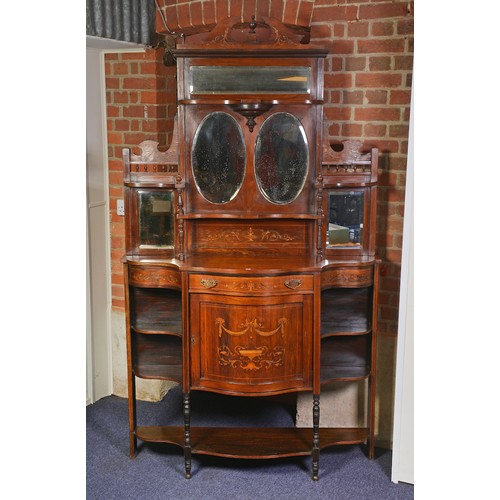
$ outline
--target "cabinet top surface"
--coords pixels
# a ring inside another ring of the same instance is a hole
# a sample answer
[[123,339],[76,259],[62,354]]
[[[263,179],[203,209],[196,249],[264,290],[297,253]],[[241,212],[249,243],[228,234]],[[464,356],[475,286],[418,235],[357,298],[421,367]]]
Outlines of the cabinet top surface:
[[326,259],[319,261],[309,256],[235,256],[195,255],[182,261],[178,259],[166,259],[158,257],[132,256],[125,256],[122,261],[131,265],[148,266],[171,267],[182,271],[195,272],[229,273],[250,275],[255,274],[279,274],[303,272],[318,272],[329,268],[366,266],[373,265],[376,259],[373,257],[365,256],[349,259]]

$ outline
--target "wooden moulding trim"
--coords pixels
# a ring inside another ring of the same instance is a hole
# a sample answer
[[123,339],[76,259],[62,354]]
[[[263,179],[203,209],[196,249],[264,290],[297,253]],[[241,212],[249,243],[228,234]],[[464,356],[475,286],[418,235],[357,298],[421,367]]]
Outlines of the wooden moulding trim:
[[368,379],[372,373],[368,373],[364,375],[350,377],[346,376],[336,377],[329,377],[321,378],[321,384],[322,386],[330,384],[334,382],[350,382]]
[[132,326],[131,329],[132,330],[136,333],[142,334],[145,335],[159,335],[175,337],[181,339],[183,334],[163,329],[142,328],[137,326]]
[[252,220],[256,219],[260,220],[279,219],[317,220],[322,216],[310,214],[241,214],[219,213],[210,213],[212,212],[203,213],[197,212],[199,213],[190,213],[178,216],[179,219],[224,219],[247,220]]
[[145,189],[150,188],[157,188],[174,189],[175,187],[176,186],[169,183],[155,182],[127,182],[123,184],[127,187],[134,188],[141,188]]
[[324,334],[321,334],[321,340],[333,337],[355,336],[366,335],[370,335],[372,331],[371,327],[370,329],[357,331],[341,331]]
[[321,379],[321,384],[322,386],[330,384],[334,382],[355,382],[358,380],[365,380],[369,378],[372,372],[368,372],[363,375],[358,375],[350,377],[351,376],[342,376],[336,377],[322,376]]
[[[195,99],[182,99],[178,100],[178,104],[187,105],[225,105],[232,106],[245,104],[249,105],[256,104],[267,104],[271,105],[290,104],[290,99],[284,99],[282,94],[280,94],[280,99],[271,99],[267,100],[247,98],[231,99],[218,99],[210,97],[199,97]],[[318,105],[323,104],[324,100],[312,99],[304,99],[300,95],[301,100],[294,101],[293,104]],[[293,98],[297,98],[297,94],[290,94]],[[204,96],[206,95],[211,96],[210,94],[199,94]],[[370,162],[366,163],[370,165]]]
[[[262,48],[257,53],[249,52],[248,54],[255,58],[269,58],[312,57],[325,57],[329,54],[327,50],[319,49],[314,50],[310,49],[302,49],[300,52],[296,49],[280,49],[272,48],[266,49]],[[225,48],[217,49],[205,49],[201,47],[196,49],[196,48],[172,51],[176,58],[185,57],[208,57],[212,56],[228,58],[241,58],[242,54],[242,47],[230,49]],[[248,46],[244,46],[243,49],[248,50]]]
[[355,181],[355,180],[344,181],[333,175],[331,176],[323,175],[324,182],[323,183],[323,188],[359,188],[375,186],[377,183],[372,181],[364,182]]

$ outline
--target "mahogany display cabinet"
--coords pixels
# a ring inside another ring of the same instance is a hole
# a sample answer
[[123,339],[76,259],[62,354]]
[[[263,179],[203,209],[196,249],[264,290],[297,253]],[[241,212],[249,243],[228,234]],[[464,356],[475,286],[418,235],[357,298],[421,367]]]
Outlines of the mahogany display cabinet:
[[[312,478],[318,479],[320,449],[333,445],[366,443],[369,456],[373,458],[378,263],[374,253],[377,170],[377,150],[361,153],[361,144],[348,140],[339,154],[323,141],[323,65],[327,50],[304,43],[304,34],[290,30],[272,18],[245,23],[229,18],[207,33],[188,37],[175,49],[178,83],[178,108],[170,150],[162,153],[154,141],[140,143],[141,154],[123,150],[127,246],[124,260],[129,401],[130,455],[136,454],[137,441],[171,443],[184,449],[185,475],[190,478],[192,453],[241,458],[273,458],[304,455],[312,458]],[[313,395],[311,428],[220,428],[191,426],[191,392],[206,391],[232,396],[258,397],[309,392]],[[321,387],[333,381],[369,380],[367,427],[345,428],[319,428]],[[184,426],[142,426],[137,423],[135,377],[177,381],[182,388]]]

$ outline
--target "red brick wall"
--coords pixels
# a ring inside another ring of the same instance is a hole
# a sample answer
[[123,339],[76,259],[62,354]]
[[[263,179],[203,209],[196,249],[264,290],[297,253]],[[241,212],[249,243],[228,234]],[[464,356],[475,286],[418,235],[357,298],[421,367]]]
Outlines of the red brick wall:
[[[287,24],[303,26],[309,26],[315,0],[196,0],[192,1],[174,0],[159,0],[169,31],[188,32],[204,27],[209,27],[224,18],[236,16],[247,22],[251,20],[251,16],[255,15],[257,20],[261,17],[273,17]],[[156,23],[159,30],[164,29],[162,24]]]
[[145,52],[105,54],[107,116],[107,129],[109,173],[110,220],[112,275],[112,308],[124,310],[124,301],[123,278],[121,259],[125,252],[125,244],[124,217],[117,215],[116,207],[118,199],[123,199],[123,179],[122,148],[129,147],[139,154],[137,144],[147,139],[159,141],[160,145],[170,145],[174,117],[176,110],[176,90],[175,67],[166,67],[162,62],[163,50],[149,50]]
[[377,215],[377,252],[383,261],[379,305],[379,329],[382,334],[395,335],[397,331],[405,187],[411,88],[413,61],[413,2],[374,0],[315,0],[311,26],[311,42],[329,48],[330,52],[325,65],[325,119],[328,125],[329,138],[332,143],[349,138],[362,140],[366,147],[377,146],[380,151],[380,170]]
[[[379,310],[380,334],[396,335],[397,327],[409,116],[413,54],[413,2],[377,0],[200,0],[191,1],[160,0],[170,30],[187,32],[211,25],[229,15],[237,15],[247,22],[252,14],[276,17],[286,23],[311,27],[311,43],[327,47],[331,51],[325,63],[325,116],[330,143],[349,138],[361,139],[367,147],[375,146],[380,149],[380,183],[377,228],[377,251],[383,261]],[[110,158],[111,233],[113,286],[113,307],[123,309],[123,291],[120,259],[124,251],[123,217],[116,216],[116,199],[122,197],[121,176],[121,147],[135,145],[145,139],[156,139],[162,144],[169,144],[175,104],[175,68],[165,68],[161,62],[161,54],[156,51],[148,51],[144,54],[108,55],[106,61]],[[157,16],[157,31],[165,31],[161,18]]]

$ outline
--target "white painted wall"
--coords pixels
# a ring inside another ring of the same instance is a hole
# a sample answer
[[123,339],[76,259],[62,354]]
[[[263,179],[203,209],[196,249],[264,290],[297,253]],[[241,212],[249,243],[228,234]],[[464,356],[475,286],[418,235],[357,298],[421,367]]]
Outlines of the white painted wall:
[[112,393],[112,372],[110,324],[111,292],[109,238],[107,161],[105,134],[105,108],[103,102],[104,72],[102,50],[86,47],[86,110],[87,194],[87,389],[86,400],[88,404]]
[[398,339],[396,365],[395,406],[393,436],[392,481],[396,483],[401,481],[413,484],[414,480],[414,323],[414,301],[413,288],[414,284],[413,251],[413,180],[414,176],[413,121],[413,97],[412,95],[410,122],[409,141],[403,235],[401,282],[398,329]]
[[[109,212],[108,166],[106,132],[106,111],[104,57],[106,53],[145,51],[143,46],[135,44],[87,36],[86,65],[86,115],[87,177],[87,310],[86,344],[87,348],[86,404],[90,404],[111,394],[127,397],[126,384],[127,380],[126,367],[125,318],[123,313],[112,314],[111,275]],[[172,385],[170,382],[150,380],[138,380],[137,389],[137,399],[160,400]]]

